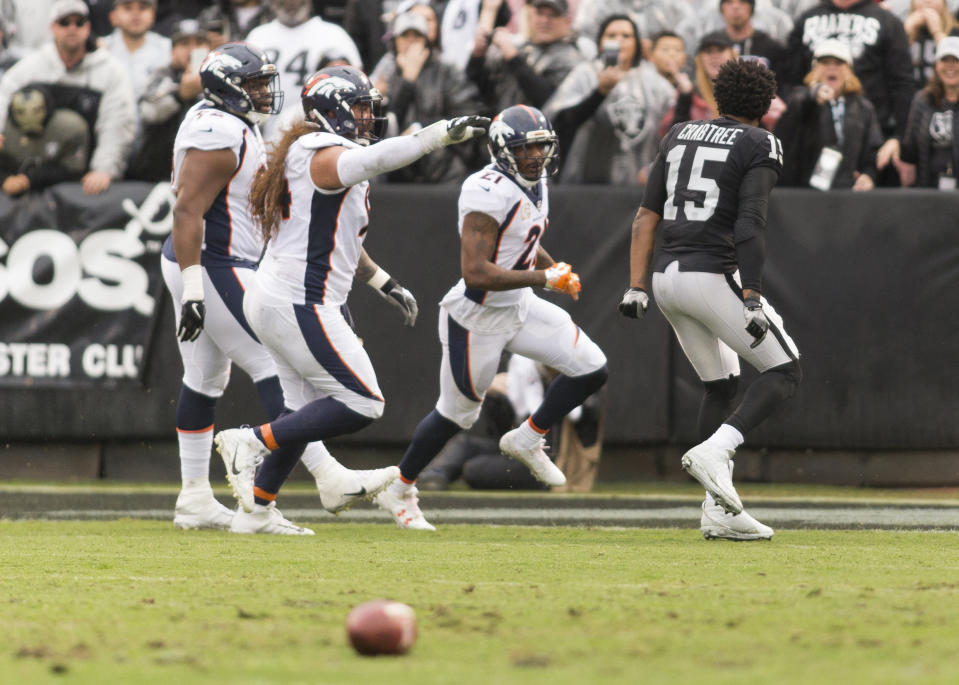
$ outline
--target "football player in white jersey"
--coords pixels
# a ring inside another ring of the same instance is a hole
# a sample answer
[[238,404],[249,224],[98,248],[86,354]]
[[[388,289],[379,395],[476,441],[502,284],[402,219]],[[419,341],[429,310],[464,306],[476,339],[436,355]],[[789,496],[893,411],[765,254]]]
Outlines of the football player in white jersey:
[[375,498],[377,503],[389,512],[403,529],[435,530],[419,509],[415,478],[454,435],[474,424],[480,413],[482,400],[495,375],[504,350],[544,363],[561,374],[551,383],[540,406],[521,426],[502,435],[499,447],[504,454],[525,463],[535,477],[551,487],[565,484],[566,478],[543,451],[546,431],[605,384],[607,376],[606,356],[563,309],[534,295],[533,286],[564,292],[576,299],[580,290],[579,278],[567,263],[555,262],[539,243],[547,229],[549,205],[547,179],[557,155],[557,137],[546,117],[537,109],[520,104],[503,110],[490,125],[488,142],[493,162],[464,181],[459,199],[462,278],[442,299],[438,333],[443,349],[440,376],[440,396],[434,410],[421,421],[400,464],[401,477]]
[[383,118],[374,115],[382,98],[364,73],[348,65],[322,68],[307,81],[301,97],[305,118],[288,129],[271,153],[268,166],[254,183],[251,199],[253,215],[260,221],[267,247],[255,279],[244,298],[243,312],[256,335],[270,350],[276,362],[290,414],[254,428],[229,429],[216,434],[215,445],[228,466],[228,478],[246,516],[252,519],[264,518],[295,463],[286,448],[358,431],[383,414],[384,400],[368,355],[340,311],[356,277],[387,294],[396,287],[391,277],[366,259],[362,248],[369,222],[369,179],[414,162],[430,152],[484,134],[490,120],[476,115],[438,121],[409,136],[400,136],[373,143]]
[[[174,525],[180,528],[236,528],[240,523],[232,511],[215,501],[209,482],[209,461],[212,450],[215,404],[227,386],[232,360],[252,377],[269,418],[284,412],[284,399],[273,358],[253,334],[242,313],[243,294],[252,280],[263,247],[260,232],[249,211],[248,199],[253,179],[266,161],[258,124],[277,109],[276,70],[255,47],[233,42],[212,51],[200,70],[205,100],[191,108],[178,132],[174,147],[173,187],[177,195],[172,236],[165,243],[161,262],[164,278],[175,304],[181,306],[176,316],[179,347],[185,370],[176,415],[183,487],[175,507]],[[335,512],[355,500],[349,493],[381,488],[395,477],[395,468],[368,472],[347,470],[337,463],[320,443],[310,445],[302,459],[317,480],[323,506]],[[236,532],[290,532],[298,529],[274,512],[266,525]]]
[[282,115],[266,123],[263,129],[264,137],[270,141],[276,140],[289,120],[289,114],[300,109],[300,93],[307,80],[313,73],[335,60],[343,61],[359,69],[364,66],[354,41],[342,27],[313,15],[312,0],[271,0],[270,7],[276,16],[274,20],[251,30],[246,40],[261,47],[277,68],[280,75],[280,81],[285,97]]

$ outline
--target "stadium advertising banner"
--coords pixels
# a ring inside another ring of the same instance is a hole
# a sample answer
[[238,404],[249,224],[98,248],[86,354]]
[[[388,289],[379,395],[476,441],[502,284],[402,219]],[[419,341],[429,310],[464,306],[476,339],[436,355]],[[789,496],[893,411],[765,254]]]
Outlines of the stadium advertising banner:
[[164,294],[158,256],[164,239],[171,229],[173,196],[169,184],[118,183],[101,196],[86,196],[78,184],[61,184],[41,193],[18,198],[0,197],[0,325],[0,386],[10,388],[51,387],[138,382],[143,376],[144,363],[148,358],[159,301]]

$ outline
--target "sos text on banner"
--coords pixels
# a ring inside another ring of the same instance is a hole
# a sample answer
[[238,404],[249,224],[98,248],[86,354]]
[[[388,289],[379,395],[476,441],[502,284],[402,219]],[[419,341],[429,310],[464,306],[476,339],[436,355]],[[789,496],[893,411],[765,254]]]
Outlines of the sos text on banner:
[[86,196],[78,184],[64,184],[16,200],[0,195],[0,387],[26,387],[134,382],[141,378],[160,298],[164,295],[158,260],[162,242],[171,229],[173,197],[169,184],[117,183],[101,196]]

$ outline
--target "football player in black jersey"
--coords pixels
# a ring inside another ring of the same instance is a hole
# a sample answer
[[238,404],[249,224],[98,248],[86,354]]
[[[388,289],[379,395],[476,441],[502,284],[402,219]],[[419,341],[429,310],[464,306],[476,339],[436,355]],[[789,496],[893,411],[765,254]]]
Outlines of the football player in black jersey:
[[[769,539],[774,531],[745,513],[732,481],[732,457],[747,433],[794,393],[801,379],[797,348],[784,330],[781,319],[762,295],[762,269],[765,256],[765,229],[768,199],[782,168],[782,144],[773,134],[756,127],[776,93],[775,74],[758,62],[735,60],[725,63],[714,82],[719,118],[675,124],[662,142],[632,229],[630,286],[618,307],[626,317],[641,318],[647,309],[650,284],[657,303],[674,330],[683,349],[705,387],[699,418],[700,443],[682,457],[682,467],[706,488],[707,496],[703,505],[702,530],[706,538]],[[740,371],[739,356],[755,367],[761,375],[748,387],[740,404],[732,409]],[[656,228],[661,231],[661,248],[653,259]]]

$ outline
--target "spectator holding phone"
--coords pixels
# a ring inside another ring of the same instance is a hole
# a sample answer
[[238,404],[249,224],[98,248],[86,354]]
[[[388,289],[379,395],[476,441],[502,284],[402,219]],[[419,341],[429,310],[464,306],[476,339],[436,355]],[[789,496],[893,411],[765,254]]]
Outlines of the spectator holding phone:
[[863,96],[861,83],[852,70],[853,54],[845,43],[833,39],[822,41],[816,48],[812,70],[804,78],[804,86],[797,88],[790,94],[787,108],[775,130],[783,145],[783,168],[778,184],[785,186],[812,187],[822,190],[843,189],[866,191],[874,188],[877,175],[876,156],[882,141],[877,115],[871,102]]
[[903,185],[915,185],[919,187],[955,191],[957,187],[957,172],[959,165],[959,115],[959,37],[949,36],[942,39],[937,46],[934,74],[926,87],[916,95],[912,103],[901,151]]
[[546,106],[546,110],[560,139],[561,146],[567,150],[561,176],[562,182],[634,185],[641,183],[640,170],[656,156],[659,140],[657,128],[673,97],[673,87],[657,71],[655,67],[641,58],[640,37],[634,22],[627,15],[611,15],[603,21],[597,35],[600,52],[599,59],[578,64],[562,83]]
[[138,103],[138,109],[143,127],[142,145],[131,166],[126,178],[152,182],[169,180],[172,168],[172,150],[177,131],[186,113],[200,97],[202,90],[199,68],[209,51],[209,42],[205,28],[196,19],[183,19],[174,24],[171,34],[172,46],[170,63],[155,73]]

